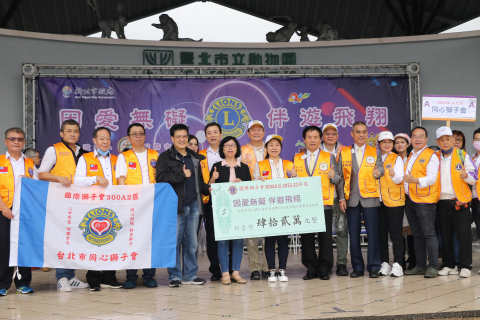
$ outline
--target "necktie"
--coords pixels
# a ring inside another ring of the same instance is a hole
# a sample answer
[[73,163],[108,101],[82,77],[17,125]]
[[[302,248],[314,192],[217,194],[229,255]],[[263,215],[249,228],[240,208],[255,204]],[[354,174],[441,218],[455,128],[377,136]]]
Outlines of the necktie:
[[359,148],[357,148],[356,152],[355,152],[358,169],[359,168],[361,167],[361,165],[363,158],[363,154],[361,153],[361,149]]
[[315,162],[314,153],[310,153],[308,164],[310,174],[313,175],[313,173]]

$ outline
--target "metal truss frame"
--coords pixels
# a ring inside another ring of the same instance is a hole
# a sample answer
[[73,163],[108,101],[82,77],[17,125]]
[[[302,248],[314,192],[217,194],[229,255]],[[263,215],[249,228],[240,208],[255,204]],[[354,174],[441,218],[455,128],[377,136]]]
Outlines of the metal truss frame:
[[38,98],[36,90],[36,80],[40,77],[60,77],[77,78],[81,77],[100,78],[193,78],[227,78],[238,77],[253,78],[270,77],[354,77],[377,76],[391,76],[408,77],[409,83],[409,99],[412,127],[421,124],[420,109],[420,63],[412,62],[413,63],[393,64],[336,65],[296,65],[266,66],[262,65],[256,66],[167,66],[117,65],[53,65],[26,63],[22,65],[23,95],[23,126],[26,133],[26,147],[35,147],[35,129],[36,125],[35,108]]

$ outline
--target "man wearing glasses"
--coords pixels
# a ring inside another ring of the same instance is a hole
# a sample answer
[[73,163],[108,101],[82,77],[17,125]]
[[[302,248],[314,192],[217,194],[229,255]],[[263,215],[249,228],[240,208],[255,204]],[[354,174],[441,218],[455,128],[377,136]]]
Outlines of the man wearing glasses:
[[[158,152],[152,149],[145,148],[145,129],[143,125],[139,123],[134,123],[129,126],[127,130],[128,139],[132,146],[131,150],[126,151],[121,153],[118,157],[116,165],[116,176],[118,185],[122,185],[155,184],[155,169],[158,156]],[[155,272],[154,268],[143,269],[143,286],[150,288],[157,287],[157,283],[154,278]],[[123,286],[126,289],[132,289],[136,287],[136,282],[138,277],[136,269],[131,269],[127,271],[127,279]]]
[[[85,152],[78,143],[80,136],[80,125],[74,119],[64,120],[61,126],[60,133],[61,141],[47,148],[39,169],[39,179],[54,182],[60,183],[67,188],[72,184],[75,173],[78,160]],[[81,281],[75,277],[74,270],[58,268],[56,271],[57,287],[58,291],[69,292],[77,288],[88,288],[88,284]]]
[[[10,238],[10,222],[13,216],[11,209],[13,204],[15,185],[22,176],[32,178],[36,178],[35,166],[33,160],[25,157],[22,151],[25,144],[25,139],[23,130],[19,128],[11,128],[5,131],[5,144],[8,151],[4,154],[0,155],[0,249],[0,296],[6,296],[8,290],[11,285],[14,272],[14,268],[9,266]],[[14,280],[17,290],[17,294],[29,294],[34,292],[30,285],[32,275],[30,267],[18,267],[19,274],[15,274]]]

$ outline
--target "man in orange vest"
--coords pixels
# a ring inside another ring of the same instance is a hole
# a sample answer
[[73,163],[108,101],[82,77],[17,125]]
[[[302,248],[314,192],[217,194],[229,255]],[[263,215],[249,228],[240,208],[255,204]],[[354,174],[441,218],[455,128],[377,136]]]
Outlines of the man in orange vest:
[[[260,161],[264,160],[266,152],[265,150],[263,141],[265,134],[264,126],[262,122],[258,120],[253,120],[249,122],[247,132],[249,139],[249,143],[241,147],[241,161],[245,163],[249,166],[251,177],[253,177],[256,170],[257,164]],[[249,266],[251,273],[251,280],[267,279],[269,273],[265,255],[258,250],[259,243],[264,248],[264,238],[252,238],[247,239],[247,243]]]
[[[77,144],[80,137],[80,125],[73,119],[63,121],[60,130],[61,141],[51,146],[46,150],[39,169],[38,170],[40,179],[43,180],[60,183],[66,187],[72,185],[78,160],[85,151]],[[74,270],[57,268],[56,270],[57,290],[65,292],[69,292],[76,288],[88,288],[88,284],[84,283],[75,277]]]
[[[336,261],[337,265],[336,272],[336,276],[348,276],[348,272],[346,266],[347,262],[348,242],[348,235],[347,218],[345,212],[340,210],[338,196],[336,192],[335,194],[334,204],[332,208],[332,218],[335,229],[337,258]],[[338,141],[338,129],[335,123],[327,123],[322,128],[322,141],[321,149],[335,156],[336,161],[337,160],[343,147]]]
[[[106,187],[110,185],[116,185],[115,168],[117,157],[110,153],[111,143],[111,133],[109,129],[105,127],[99,127],[94,130],[93,135],[94,151],[82,155],[79,160],[76,169],[74,181],[75,185],[87,186],[98,185],[102,187]],[[116,279],[115,271],[99,271],[89,270],[85,275],[91,291],[100,291],[100,287],[115,288],[121,288],[122,286]]]
[[[158,152],[152,149],[145,148],[145,139],[146,134],[144,126],[139,123],[132,123],[127,130],[128,139],[132,146],[132,150],[124,151],[118,156],[115,175],[117,179],[117,185],[123,185],[150,184],[155,184],[155,169],[158,156]],[[143,285],[149,288],[157,287],[157,282],[154,278],[155,274],[155,268],[143,269]],[[138,278],[136,269],[128,269],[126,282],[122,286],[126,289],[132,289],[136,287],[136,283]]]
[[[201,170],[204,183],[208,184],[210,179],[210,170],[216,162],[223,161],[219,154],[219,145],[222,138],[222,128],[217,122],[210,122],[204,128],[205,135],[209,148],[199,151],[199,154],[203,155],[206,159],[200,161]],[[210,262],[209,272],[212,274],[210,280],[213,281],[219,281],[222,275],[221,273],[218,256],[217,243],[214,236],[214,232],[213,213],[211,200],[209,196],[202,197],[203,208],[202,208],[205,221],[205,226],[207,245],[207,255]]]
[[354,141],[354,146],[346,146],[342,149],[339,160],[339,165],[343,174],[343,184],[339,196],[341,210],[346,210],[350,239],[350,252],[353,271],[349,276],[353,278],[364,276],[364,262],[361,250],[360,235],[362,217],[364,221],[368,235],[367,269],[369,273],[369,278],[378,278],[380,266],[380,254],[378,236],[378,210],[380,205],[379,180],[384,172],[382,160],[375,147],[370,146],[366,144],[368,136],[368,129],[365,123],[361,121],[357,121],[352,125],[351,135]]
[[[406,162],[405,175],[405,192],[408,196],[405,203],[406,209],[406,213],[414,238],[416,260],[416,264],[415,268],[405,271],[405,275],[424,275],[425,278],[435,278],[438,274],[437,268],[438,262],[438,242],[435,229],[436,207],[440,194],[439,164],[439,160],[434,151],[426,146],[428,139],[428,134],[426,129],[422,127],[415,127],[411,133],[412,150]],[[427,266],[427,253],[429,265]]]
[[[469,204],[472,199],[472,193],[470,187],[475,185],[476,181],[474,177],[475,168],[468,154],[463,150],[454,147],[454,141],[452,131],[449,127],[443,126],[436,130],[437,143],[440,148],[437,154],[440,160],[440,199],[437,205],[442,241],[442,258],[444,267],[437,273],[441,276],[454,275],[459,274],[461,278],[467,278],[471,276],[472,258],[472,248],[471,217],[469,208]],[[453,244],[454,237],[456,237],[459,245],[459,261],[458,269],[455,263]]]
[[[9,267],[10,245],[10,223],[13,216],[11,209],[13,204],[16,183],[19,183],[22,176],[32,178],[36,178],[36,172],[33,160],[25,157],[22,152],[25,144],[25,135],[22,129],[18,128],[10,128],[5,131],[5,145],[8,151],[4,154],[0,155],[0,222],[0,296],[6,296],[7,292],[11,285],[14,272],[14,267]],[[32,276],[30,267],[18,267],[19,274],[15,275],[14,280],[17,294],[29,294],[34,292],[30,285]]]
[[304,177],[319,176],[321,177],[325,224],[326,231],[317,234],[319,252],[317,257],[315,246],[315,233],[301,234],[302,254],[302,263],[307,269],[306,275],[302,279],[309,280],[318,277],[323,280],[329,280],[333,261],[332,234],[332,207],[334,204],[335,186],[341,182],[341,175],[338,171],[335,156],[328,152],[324,151],[320,148],[322,136],[321,130],[316,126],[309,126],[304,128],[302,135],[306,149],[305,153],[299,153],[294,156],[294,166],[297,177]]

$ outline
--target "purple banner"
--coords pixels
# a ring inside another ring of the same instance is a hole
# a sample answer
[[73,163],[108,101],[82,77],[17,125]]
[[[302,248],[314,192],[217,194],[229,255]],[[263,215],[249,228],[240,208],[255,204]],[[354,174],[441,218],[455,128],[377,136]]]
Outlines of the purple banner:
[[174,123],[185,123],[199,140],[202,148],[206,147],[203,128],[206,123],[216,121],[222,126],[224,135],[234,135],[243,144],[247,142],[246,126],[250,120],[262,120],[266,129],[266,134],[277,133],[284,137],[283,157],[292,158],[293,154],[303,147],[301,133],[303,127],[311,125],[321,126],[332,121],[339,127],[340,142],[347,145],[353,143],[350,135],[351,125],[357,120],[365,121],[369,128],[369,138],[372,142],[378,133],[386,128],[395,133],[408,131],[410,127],[408,77],[303,78],[279,78],[191,79],[160,80],[156,79],[114,79],[41,77],[38,82],[38,102],[36,110],[37,127],[36,146],[42,152],[50,145],[58,141],[60,124],[67,119],[76,119],[81,125],[81,145],[87,150],[93,150],[91,135],[95,127],[106,126],[112,130],[112,145],[114,154],[129,146],[126,131],[129,124],[140,121],[146,128],[148,146],[161,152],[169,148],[171,144],[169,129]]

